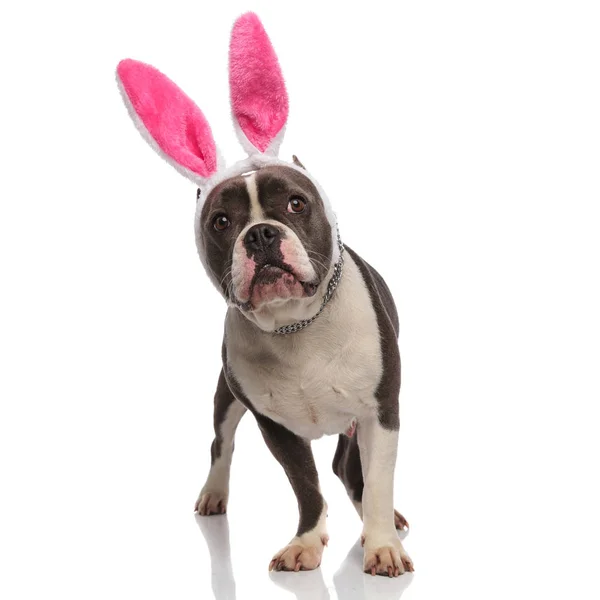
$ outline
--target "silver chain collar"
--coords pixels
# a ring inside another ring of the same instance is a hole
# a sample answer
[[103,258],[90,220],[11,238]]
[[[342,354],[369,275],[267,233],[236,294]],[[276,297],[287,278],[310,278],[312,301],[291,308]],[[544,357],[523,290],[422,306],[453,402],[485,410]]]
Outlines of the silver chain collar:
[[310,318],[299,321],[295,323],[279,327],[271,333],[280,335],[294,333],[305,328],[315,321],[322,312],[334,293],[341,279],[344,261],[343,256],[344,249],[337,226],[337,240],[339,251],[339,258],[334,266],[332,276],[328,284],[327,289],[320,307],[317,313]]

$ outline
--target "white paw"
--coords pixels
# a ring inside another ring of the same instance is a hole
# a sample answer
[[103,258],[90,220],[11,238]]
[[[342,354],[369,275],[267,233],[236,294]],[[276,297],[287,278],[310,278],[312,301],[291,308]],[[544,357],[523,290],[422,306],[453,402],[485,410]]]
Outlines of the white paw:
[[364,557],[363,568],[364,572],[374,575],[386,575],[390,577],[396,577],[406,572],[411,572],[415,570],[411,559],[404,549],[401,542],[395,535],[385,538],[375,535],[369,535],[368,533],[363,537],[364,541]]
[[294,538],[290,543],[275,555],[269,565],[269,571],[288,571],[313,570],[320,566],[323,550],[328,541],[328,536],[324,534],[320,536],[311,535],[309,540],[301,539],[309,536],[303,536]]
[[200,494],[195,505],[195,510],[199,515],[206,516],[218,514],[223,514],[226,512],[228,496],[226,492],[214,490],[207,491],[203,490]]

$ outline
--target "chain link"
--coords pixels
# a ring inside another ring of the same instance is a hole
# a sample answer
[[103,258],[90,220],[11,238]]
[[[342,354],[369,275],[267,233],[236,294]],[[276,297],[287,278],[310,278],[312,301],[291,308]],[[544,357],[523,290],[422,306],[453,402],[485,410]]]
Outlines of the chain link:
[[317,313],[310,318],[302,320],[292,324],[283,326],[278,328],[273,331],[274,334],[282,335],[296,332],[302,330],[315,321],[322,312],[331,298],[341,279],[344,261],[343,256],[344,249],[338,229],[336,224],[337,234],[337,240],[339,251],[339,258],[334,266],[332,276],[329,282],[321,305]]

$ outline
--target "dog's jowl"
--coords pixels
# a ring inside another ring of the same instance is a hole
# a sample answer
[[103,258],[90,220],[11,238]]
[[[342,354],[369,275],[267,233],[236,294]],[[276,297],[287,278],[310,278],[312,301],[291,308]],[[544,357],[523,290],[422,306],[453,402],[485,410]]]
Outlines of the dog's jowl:
[[270,569],[297,571],[319,567],[328,536],[326,526],[327,504],[321,493],[317,471],[311,451],[311,441],[324,435],[339,435],[333,466],[363,522],[364,570],[369,573],[396,576],[414,568],[395,530],[408,525],[392,504],[399,425],[400,358],[397,341],[398,317],[391,294],[381,275],[342,242],[331,204],[317,182],[295,156],[290,163],[277,158],[288,114],[287,94],[275,53],[258,18],[250,12],[235,21],[230,46],[230,79],[232,110],[236,131],[248,157],[228,167],[224,164],[202,111],[171,81],[150,65],[127,59],[118,64],[117,80],[127,107],[138,128],[160,155],[198,186],[195,226],[198,251],[210,279],[227,302],[221,371],[214,396],[215,437],[211,447],[211,470],[195,505],[200,516],[225,513],[228,501],[230,468],[236,428],[246,411],[253,415],[269,449],[282,466],[296,494],[300,513],[296,535],[271,559]]

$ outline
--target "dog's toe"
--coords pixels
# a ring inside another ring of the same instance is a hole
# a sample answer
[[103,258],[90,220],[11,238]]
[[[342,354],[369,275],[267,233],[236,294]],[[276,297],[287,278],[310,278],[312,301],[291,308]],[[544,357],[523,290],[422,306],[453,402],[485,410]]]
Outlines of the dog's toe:
[[390,577],[397,577],[406,572],[412,572],[414,569],[412,561],[404,549],[399,539],[395,537],[391,537],[387,540],[379,538],[383,544],[377,543],[377,538],[373,539],[368,534],[365,541],[363,571],[372,575],[382,575]]
[[269,565],[269,570],[284,571],[288,571],[313,570],[320,566],[323,549],[323,545],[308,546],[300,543],[292,543],[284,548],[274,556]]
[[227,505],[227,498],[224,493],[216,491],[209,491],[207,492],[202,492],[198,498],[195,505],[195,512],[202,516],[208,516],[212,515],[225,514]]

